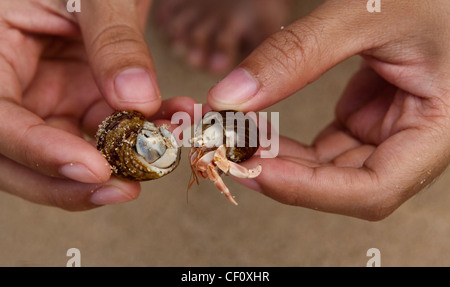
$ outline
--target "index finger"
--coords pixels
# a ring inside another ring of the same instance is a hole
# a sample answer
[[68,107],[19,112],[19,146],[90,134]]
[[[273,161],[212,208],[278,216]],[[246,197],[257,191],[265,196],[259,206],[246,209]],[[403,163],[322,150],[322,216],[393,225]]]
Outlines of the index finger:
[[85,140],[70,133],[48,125],[40,118],[31,112],[6,99],[2,98],[0,101],[0,133],[0,153],[13,160],[26,166],[38,171],[43,174],[55,177],[67,177],[74,180],[89,183],[95,183],[107,181],[110,176],[110,168],[103,156],[90,144]]

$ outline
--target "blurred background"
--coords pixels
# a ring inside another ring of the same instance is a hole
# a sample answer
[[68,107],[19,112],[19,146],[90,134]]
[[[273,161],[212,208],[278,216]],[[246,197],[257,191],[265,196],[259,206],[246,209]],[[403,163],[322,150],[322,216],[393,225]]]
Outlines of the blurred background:
[[[157,181],[143,183],[140,197],[133,202],[82,212],[70,212],[31,203],[0,191],[0,266],[65,266],[69,259],[66,255],[68,248],[78,248],[81,253],[81,266],[365,266],[369,259],[366,255],[368,248],[380,249],[382,266],[450,266],[450,219],[450,173],[444,173],[434,184],[411,199],[386,219],[380,222],[368,222],[353,218],[284,205],[238,185],[229,178],[224,179],[240,205],[233,206],[219,193],[211,182],[203,181],[189,191],[189,201],[187,201],[187,189],[190,173],[187,156],[188,150],[184,147],[182,163],[172,174]],[[338,65],[317,81],[283,102],[266,110],[280,113],[280,133],[305,143],[311,143],[317,133],[333,119],[335,105],[348,80],[358,67],[361,59],[354,57]],[[193,71],[170,53],[166,41],[149,22],[148,40],[156,66],[160,86],[164,97],[189,96],[204,104],[207,91],[221,78],[199,71]],[[297,1],[296,14],[300,17],[315,7],[319,1]]]

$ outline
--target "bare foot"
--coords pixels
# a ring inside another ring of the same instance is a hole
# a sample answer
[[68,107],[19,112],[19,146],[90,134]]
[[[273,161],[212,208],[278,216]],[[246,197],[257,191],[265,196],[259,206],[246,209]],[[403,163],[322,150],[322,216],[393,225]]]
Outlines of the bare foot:
[[157,24],[167,35],[176,52],[184,57],[189,64],[196,68],[204,68],[216,73],[225,73],[243,56],[247,54],[268,36],[280,29],[288,19],[291,0],[165,0],[157,2],[155,11]]

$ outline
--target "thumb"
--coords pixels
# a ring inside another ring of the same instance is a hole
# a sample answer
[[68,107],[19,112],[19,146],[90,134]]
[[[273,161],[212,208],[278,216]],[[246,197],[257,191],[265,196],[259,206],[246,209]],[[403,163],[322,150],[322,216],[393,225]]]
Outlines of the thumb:
[[139,16],[143,14],[142,7],[137,7],[136,1],[111,0],[107,1],[101,0],[83,1],[82,11],[76,14],[82,33],[91,68],[100,90],[111,107],[118,110],[135,109],[149,116],[158,110],[161,104],[161,98],[151,57],[141,28]]
[[230,109],[244,111],[255,111],[263,109],[287,97],[315,80],[332,67],[349,57],[360,52],[375,44],[366,29],[381,17],[368,12],[364,1],[340,0],[338,1],[327,1],[307,16],[282,29],[267,39],[257,48],[233,71],[224,79],[212,88],[208,94],[208,103],[216,110]]

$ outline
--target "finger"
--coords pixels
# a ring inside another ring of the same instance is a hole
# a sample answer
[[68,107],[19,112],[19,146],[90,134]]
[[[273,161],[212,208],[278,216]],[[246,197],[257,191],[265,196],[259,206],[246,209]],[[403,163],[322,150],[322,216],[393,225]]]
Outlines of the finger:
[[239,182],[266,195],[282,203],[291,205],[300,206],[322,211],[347,215],[364,218],[368,216],[369,210],[369,206],[368,201],[374,199],[375,191],[371,189],[376,184],[373,180],[371,173],[364,169],[346,168],[341,168],[329,165],[310,166],[296,162],[287,158],[277,158],[273,159],[252,159],[244,165],[249,166],[257,163],[262,165],[262,173],[254,179],[241,181]]
[[82,118],[88,108],[100,100],[104,101],[96,85],[89,67],[86,63],[67,61],[58,62],[51,60],[41,60],[33,80],[24,92],[22,98],[22,106],[44,119],[56,115],[70,117],[77,119]]
[[[357,167],[361,167],[370,154],[365,155],[356,165],[356,159],[353,159],[353,154],[359,154],[359,148],[362,148],[362,150],[373,151],[374,146],[364,145],[349,134],[337,127],[335,123],[332,123],[319,134],[310,147],[295,140],[279,135],[277,135],[279,139],[279,151],[276,157],[285,158],[301,163],[307,164],[310,166],[319,166],[320,164],[333,163],[339,166],[344,165],[350,165],[350,163],[355,163],[350,166]],[[254,155],[260,156],[259,151]]]
[[[160,120],[171,120],[174,113],[179,112],[184,112],[188,113],[191,118],[193,118],[195,100],[189,97],[175,97],[163,101],[161,106],[159,110],[152,116],[148,118],[149,121]],[[96,132],[100,123],[104,120],[114,112],[104,101],[99,101],[90,107],[90,109],[86,112],[82,122],[82,124],[88,135],[93,136]]]
[[79,121],[76,119],[72,117],[60,116],[52,116],[45,119],[45,123],[49,126],[55,128],[65,131],[79,137],[83,137],[83,133],[80,130],[79,125]]
[[447,135],[443,138],[442,133],[430,130],[410,129],[398,133],[376,148],[372,146],[363,145],[346,151],[335,158],[332,162],[315,165],[297,158],[282,157],[273,159],[252,158],[243,164],[249,167],[262,164],[262,173],[255,179],[237,180],[244,185],[283,203],[300,206],[322,211],[352,216],[368,220],[381,220],[390,214],[403,203],[432,181],[447,166],[449,159],[449,153],[446,149],[447,144],[442,144],[439,140],[450,142]]
[[[195,100],[189,97],[177,97],[169,99],[163,101],[160,109],[152,116],[146,120],[153,122],[158,122],[158,126],[164,123],[171,127],[172,130],[175,126],[170,123],[173,115],[178,112],[186,112],[192,120],[194,116],[194,104],[196,104]],[[91,106],[89,110],[86,112],[82,122],[83,129],[89,136],[93,137],[97,131],[98,127],[102,122],[104,120],[114,112],[104,101],[99,101]],[[164,122],[160,121],[164,119]]]
[[136,183],[128,183],[114,178],[103,184],[89,184],[63,179],[58,179],[46,176],[30,169],[6,158],[0,155],[0,189],[14,195],[35,203],[58,207],[66,210],[75,211],[91,209],[102,205],[111,204],[123,203],[137,198],[140,192],[140,185]]
[[[231,109],[246,111],[263,109],[287,97],[315,80],[332,67],[349,57],[369,48],[379,45],[380,40],[369,33],[371,25],[376,25],[380,19],[367,12],[365,3],[360,3],[350,1],[327,1],[309,15],[284,28],[267,39],[258,48],[224,79],[209,91],[208,102],[213,108],[218,110]],[[348,7],[354,7],[350,17],[348,11]]]
[[362,145],[363,144],[353,136],[344,130],[340,129],[337,125],[337,123],[333,122],[327,127],[318,135],[314,141],[312,149],[315,156],[316,161],[323,163],[330,162],[337,157],[342,154],[350,150],[352,150]]
[[[147,120],[154,122],[158,126],[165,125],[175,136],[179,140],[179,144],[182,145],[183,133],[182,129],[188,127],[190,128],[193,123],[194,115],[194,106],[197,102],[193,99],[188,97],[176,97],[164,101],[162,104],[161,109],[153,116]],[[183,116],[175,120],[178,113],[184,113],[187,117]]]
[[194,116],[194,105],[198,103],[193,99],[189,97],[179,96],[181,97],[176,97],[168,99],[163,101],[161,107],[156,114],[149,118],[150,121],[160,119],[171,120],[172,116],[177,112],[186,112],[192,119]]
[[343,123],[346,123],[348,119],[353,113],[369,103],[378,95],[383,94],[388,94],[392,97],[397,88],[393,86],[393,92],[390,92],[386,89],[390,86],[385,80],[368,65],[366,61],[362,61],[360,69],[355,73],[349,81],[337,105],[336,112],[336,116],[339,121]]
[[359,168],[363,167],[367,159],[374,153],[376,148],[371,145],[362,145],[346,151],[340,154],[333,159],[333,164],[338,167],[348,167]]
[[15,71],[6,63],[0,60],[0,72],[2,85],[0,85],[0,121],[5,124],[0,125],[0,153],[13,160],[47,175],[55,177],[67,177],[81,182],[94,183],[103,182],[109,179],[110,171],[106,161],[97,150],[84,140],[72,134],[46,124],[42,119],[20,105],[20,97],[22,88],[19,81],[15,76]]
[[[272,157],[288,158],[299,163],[308,163],[309,166],[318,166],[321,164],[332,163],[337,160],[340,162],[344,162],[348,151],[349,154],[356,149],[363,146],[361,143],[349,134],[337,127],[336,123],[332,123],[322,131],[316,138],[311,146],[303,144],[297,141],[281,135],[276,135],[278,138],[278,153]],[[259,157],[261,149],[254,155]],[[362,164],[355,166],[360,168]],[[270,139],[274,137],[269,134]],[[368,157],[367,155],[364,160]]]
[[[384,140],[388,136],[386,127],[392,125],[392,120],[400,116],[400,109],[390,108],[398,92],[398,88],[389,83],[363,62],[363,67],[355,74],[348,84],[336,108],[336,115],[338,122],[346,127],[353,136],[366,143],[378,144]],[[390,114],[389,119],[386,113]]]
[[148,116],[156,112],[161,104],[161,97],[152,60],[138,18],[139,12],[134,1],[127,1],[115,0],[109,1],[94,0],[84,2],[85,7],[80,13],[76,13],[85,43],[88,56],[95,79],[104,97],[113,108],[119,110],[137,110]]
[[47,175],[55,177],[67,177],[78,181],[90,183],[105,182],[110,176],[110,171],[106,161],[96,149],[83,139],[63,130],[51,126],[47,124],[40,118],[29,111],[6,100],[0,100],[0,121],[8,124],[0,125],[0,137],[3,139],[0,142],[0,153],[13,160]]
[[85,113],[81,123],[82,126],[87,135],[91,136],[93,138],[102,122],[109,116],[114,113],[114,109],[111,108],[106,102],[101,100],[97,102],[90,106],[90,107]]
[[[23,107],[31,111],[41,118],[46,120],[47,124],[53,123],[52,126],[60,128],[79,136],[83,134],[93,137],[98,127],[99,123],[114,111],[101,95],[86,64],[72,63],[57,64],[42,60],[33,82],[24,94],[22,103]],[[55,118],[57,122],[55,125]]]
[[316,161],[317,157],[315,152],[313,148],[305,145],[294,140],[280,135],[279,138],[279,150],[278,157],[288,157],[301,158],[310,161]]

